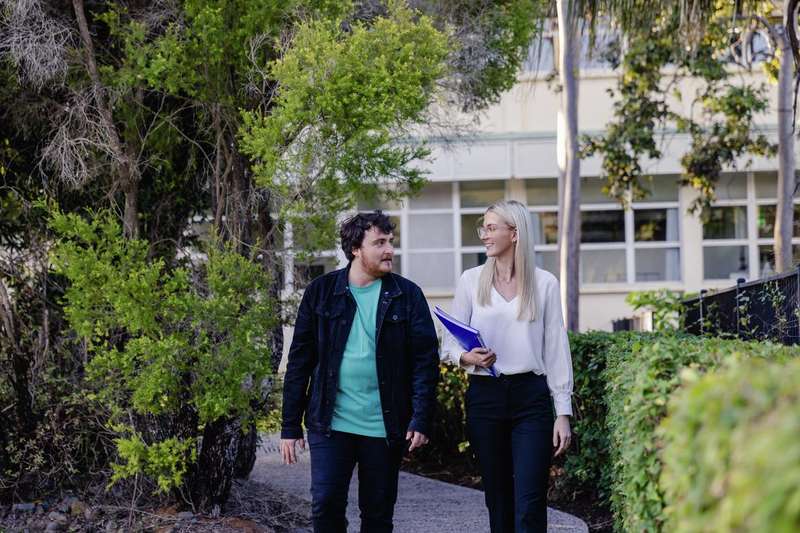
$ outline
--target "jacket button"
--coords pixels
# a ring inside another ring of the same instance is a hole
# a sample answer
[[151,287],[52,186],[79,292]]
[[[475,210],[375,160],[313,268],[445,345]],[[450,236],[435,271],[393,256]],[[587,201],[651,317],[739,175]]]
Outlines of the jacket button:
[[397,316],[396,314],[392,316],[392,319],[396,321],[398,318],[398,314]]
[[388,414],[391,412],[389,411],[391,410],[387,409],[383,411],[385,415],[386,414]]

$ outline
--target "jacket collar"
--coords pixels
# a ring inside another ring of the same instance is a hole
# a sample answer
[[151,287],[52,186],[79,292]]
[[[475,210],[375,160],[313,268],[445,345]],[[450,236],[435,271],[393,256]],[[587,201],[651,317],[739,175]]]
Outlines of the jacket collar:
[[[390,272],[385,275],[381,278],[381,292],[383,296],[394,298],[402,293],[394,273]],[[349,284],[349,279],[350,263],[348,266],[338,271],[336,277],[334,288],[334,295],[339,296],[347,292]]]

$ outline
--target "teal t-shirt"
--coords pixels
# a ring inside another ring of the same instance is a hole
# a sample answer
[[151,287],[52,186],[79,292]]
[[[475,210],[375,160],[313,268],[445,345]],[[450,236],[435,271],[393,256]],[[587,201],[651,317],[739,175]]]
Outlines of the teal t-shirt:
[[376,316],[382,281],[378,280],[364,287],[349,286],[357,305],[357,309],[344,351],[340,370],[331,428],[336,431],[372,437],[386,437],[378,386],[376,362]]

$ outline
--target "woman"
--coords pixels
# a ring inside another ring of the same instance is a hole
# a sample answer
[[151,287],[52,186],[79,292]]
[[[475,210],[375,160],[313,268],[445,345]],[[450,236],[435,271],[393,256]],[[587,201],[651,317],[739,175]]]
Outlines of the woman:
[[[572,367],[567,335],[563,323],[558,280],[548,272],[535,267],[533,229],[530,214],[524,205],[515,201],[497,202],[487,209],[478,233],[486,249],[487,260],[484,265],[465,271],[459,279],[451,315],[480,331],[486,347],[464,352],[450,334],[445,335],[441,359],[464,367],[470,375],[466,399],[467,428],[470,444],[479,461],[492,533],[546,532],[547,526],[547,487],[552,456],[562,454],[569,446],[571,435],[569,419],[571,415]],[[492,377],[488,369],[492,364],[498,377]],[[551,395],[556,408],[554,421]]]

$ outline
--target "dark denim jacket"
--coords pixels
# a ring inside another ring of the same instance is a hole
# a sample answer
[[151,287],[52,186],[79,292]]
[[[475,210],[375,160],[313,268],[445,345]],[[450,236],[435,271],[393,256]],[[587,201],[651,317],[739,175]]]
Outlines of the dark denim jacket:
[[[404,439],[407,430],[414,430],[430,436],[438,376],[438,341],[428,305],[420,288],[406,278],[390,273],[381,278],[381,290],[376,319],[376,363],[380,397],[387,437],[392,440]],[[317,278],[306,289],[299,308],[284,381],[283,403],[282,438],[303,438],[301,420],[304,414],[307,430],[330,433],[341,360],[356,311],[356,301],[348,289],[348,267]]]

